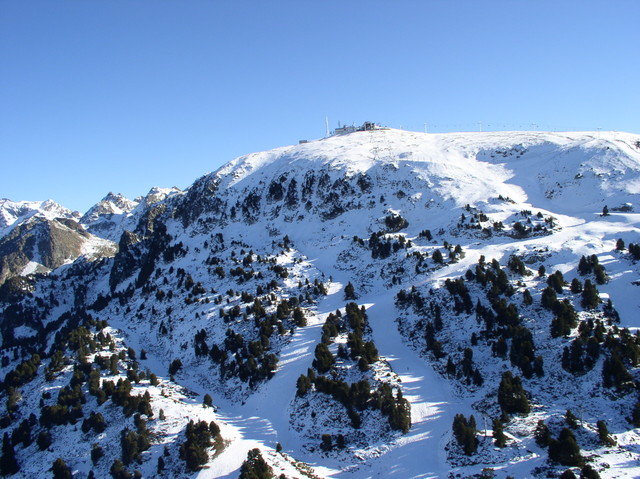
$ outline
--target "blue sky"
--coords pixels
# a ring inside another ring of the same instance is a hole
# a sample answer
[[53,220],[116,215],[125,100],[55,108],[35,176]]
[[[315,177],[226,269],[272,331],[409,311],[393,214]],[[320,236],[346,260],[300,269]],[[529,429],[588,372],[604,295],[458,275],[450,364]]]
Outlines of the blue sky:
[[439,132],[482,129],[617,130],[640,133],[640,1],[375,1],[167,1],[149,0],[96,2],[0,0],[0,196],[16,200],[53,199],[70,208],[84,211],[110,191],[133,197],[145,194],[153,186],[186,188],[198,177],[243,154],[322,137],[327,116],[332,127],[371,120],[392,127]]

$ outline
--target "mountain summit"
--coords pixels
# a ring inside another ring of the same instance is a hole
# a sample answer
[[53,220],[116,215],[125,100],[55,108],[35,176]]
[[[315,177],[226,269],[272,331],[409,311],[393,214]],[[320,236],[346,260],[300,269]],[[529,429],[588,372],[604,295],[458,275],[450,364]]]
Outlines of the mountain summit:
[[[4,415],[3,473],[44,477],[53,470],[68,470],[78,477],[126,477],[137,472],[144,477],[249,477],[261,470],[262,477],[560,477],[629,477],[639,475],[640,405],[639,267],[640,136],[617,132],[573,133],[518,132],[429,134],[375,128],[243,156],[196,180],[186,191],[156,189],[135,202],[111,193],[81,218],[51,219],[88,240],[111,245],[112,251],[81,256],[38,276],[23,265],[0,289]],[[5,215],[15,250],[25,251],[41,237],[14,207]]]

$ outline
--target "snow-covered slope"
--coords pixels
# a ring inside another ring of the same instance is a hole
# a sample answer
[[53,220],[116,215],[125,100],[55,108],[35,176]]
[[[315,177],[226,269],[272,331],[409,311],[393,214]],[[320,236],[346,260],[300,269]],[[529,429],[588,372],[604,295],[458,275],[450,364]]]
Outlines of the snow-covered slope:
[[[235,478],[249,451],[258,447],[275,472],[290,477],[478,477],[493,468],[497,477],[554,477],[571,465],[548,460],[552,446],[539,446],[531,435],[541,419],[554,439],[560,437],[567,408],[581,415],[582,424],[574,432],[586,462],[606,478],[640,475],[637,385],[640,377],[637,331],[640,273],[633,244],[640,244],[640,136],[621,133],[560,133],[526,132],[428,134],[379,128],[244,156],[199,179],[186,192],[157,190],[135,206],[98,208],[85,216],[89,229],[104,223],[103,236],[120,242],[115,258],[64,266],[49,276],[2,293],[14,303],[3,310],[3,349],[8,353],[19,349],[17,338],[32,338],[30,352],[51,350],[55,331],[67,323],[94,328],[90,320],[68,319],[87,312],[108,322],[117,344],[145,352],[144,366],[172,387],[183,386],[197,404],[209,393],[217,410],[202,414],[177,399],[170,415],[201,415],[220,424],[225,447],[210,449],[205,469],[189,473],[176,455],[184,437],[183,422],[152,420],[157,445],[168,445],[167,468],[173,476]],[[532,411],[528,414],[501,413],[497,391],[506,371],[521,377]],[[89,450],[55,442],[61,457],[82,474],[93,468],[97,477],[105,476],[121,451],[111,446],[105,459],[92,465],[85,460]],[[452,423],[457,414],[476,415],[478,451],[466,456],[452,435]],[[156,476],[159,447],[152,446],[130,470],[138,468],[146,478]],[[613,387],[602,373],[617,356],[629,376]],[[28,469],[33,474],[50,469],[51,458],[30,445],[17,456],[32,455],[39,466]],[[573,279],[586,289],[588,280],[596,284],[602,304],[586,304]],[[577,321],[561,334],[552,333],[564,308],[574,308]],[[508,440],[505,448],[493,445],[491,420],[500,418]],[[578,337],[600,353],[588,366],[575,366],[584,347]],[[548,280],[559,290],[554,294],[566,306],[542,306]],[[598,420],[605,421],[617,445],[599,443],[596,426]],[[167,398],[143,381],[138,391],[148,388],[156,411]],[[529,333],[534,356],[525,362],[517,353]],[[26,419],[36,400],[28,398],[14,420]],[[96,405],[90,399],[84,413],[110,408],[112,400]],[[399,412],[409,402],[411,425],[407,430]],[[23,389],[23,395],[37,394],[42,387],[35,380]],[[116,447],[111,433],[90,440]],[[365,319],[352,319],[354,301]],[[16,368],[18,360],[7,360],[3,372]],[[567,284],[552,282],[557,269]],[[564,347],[575,356],[563,364]],[[592,269],[578,268],[584,255]],[[515,352],[502,354],[498,342]],[[36,336],[49,339],[41,349]],[[21,287],[30,294],[18,301]]]

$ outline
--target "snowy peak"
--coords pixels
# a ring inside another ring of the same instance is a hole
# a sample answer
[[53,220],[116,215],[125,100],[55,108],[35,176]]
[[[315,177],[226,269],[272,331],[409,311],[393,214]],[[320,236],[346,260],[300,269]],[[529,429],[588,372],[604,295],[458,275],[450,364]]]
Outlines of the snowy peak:
[[8,199],[0,199],[0,237],[3,237],[11,231],[15,225],[19,224],[33,217],[39,217],[51,220],[58,218],[65,218],[78,220],[80,214],[72,211],[51,200],[41,201],[19,201],[15,202]]
[[[437,204],[461,207],[467,204],[488,207],[501,198],[508,198],[529,208],[538,208],[565,214],[589,215],[606,205],[618,207],[629,202],[636,204],[640,193],[640,136],[622,133],[565,133],[519,132],[429,134],[388,129],[379,129],[328,138],[239,157],[208,176],[199,180],[190,188],[188,197],[201,196],[200,204],[208,203],[208,208],[219,214],[224,204],[232,206],[226,213],[232,218],[241,213],[250,222],[261,214],[270,217],[281,214],[281,207],[299,213],[290,217],[300,217],[312,210],[324,218],[334,217],[348,210],[362,207],[366,195],[369,202],[391,195],[405,197],[414,202],[425,200]],[[210,197],[215,190],[219,202],[215,203]]]
[[84,224],[92,223],[102,216],[122,215],[131,212],[138,204],[138,202],[130,200],[120,194],[116,194],[109,192],[102,200],[88,210],[80,221]]

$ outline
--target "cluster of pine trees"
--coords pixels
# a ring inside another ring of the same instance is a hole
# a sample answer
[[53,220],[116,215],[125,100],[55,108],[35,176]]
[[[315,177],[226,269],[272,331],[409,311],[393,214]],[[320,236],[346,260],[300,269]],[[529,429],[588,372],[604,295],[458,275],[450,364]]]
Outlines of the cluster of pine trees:
[[398,389],[394,396],[393,389],[386,383],[381,383],[376,390],[372,391],[371,384],[365,379],[350,384],[340,379],[325,375],[333,371],[337,377],[336,365],[337,359],[328,347],[339,334],[347,334],[347,348],[339,344],[337,357],[343,362],[349,360],[354,361],[363,372],[368,370],[370,364],[378,360],[378,352],[373,342],[364,339],[368,327],[366,312],[352,301],[346,305],[344,316],[340,310],[329,314],[323,326],[321,342],[317,345],[313,365],[314,369],[309,369],[306,375],[301,375],[297,381],[297,395],[303,397],[313,390],[330,395],[335,400],[344,405],[354,428],[359,428],[361,424],[360,412],[368,408],[380,410],[382,414],[388,417],[391,428],[406,433],[410,427],[410,405]]

